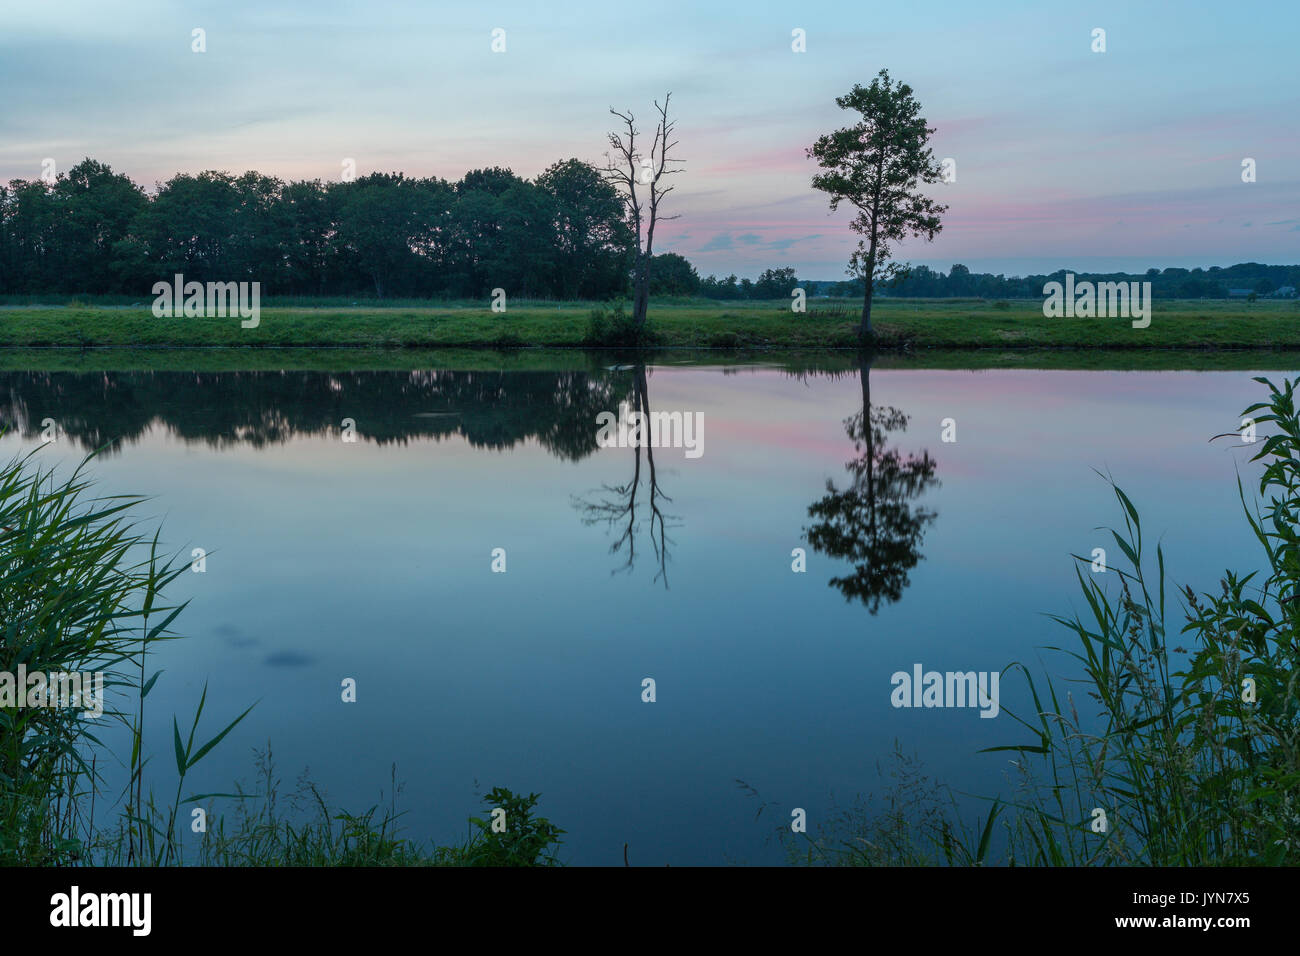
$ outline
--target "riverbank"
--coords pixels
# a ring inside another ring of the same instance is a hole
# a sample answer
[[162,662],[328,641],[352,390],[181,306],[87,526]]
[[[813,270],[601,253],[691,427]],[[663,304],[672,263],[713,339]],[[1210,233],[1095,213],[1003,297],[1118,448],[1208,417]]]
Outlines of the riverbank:
[[[177,347],[435,349],[579,348],[589,344],[589,318],[597,303],[519,302],[496,314],[484,303],[282,306],[269,299],[253,328],[243,328],[240,318],[155,318],[147,302],[130,305],[81,304],[0,305],[0,348],[66,347],[173,348]],[[1134,329],[1128,319],[1046,318],[1039,300],[1012,301],[883,299],[876,303],[873,314],[878,349],[889,352],[1054,349],[1137,351],[1167,349],[1300,350],[1300,303],[1293,301],[1156,301],[1149,328]],[[784,301],[717,302],[677,299],[652,302],[650,320],[658,348],[757,349],[856,349],[855,329],[860,302],[845,300],[812,300],[806,313],[794,313]]]
[[[856,370],[860,364],[857,350],[801,349],[656,349],[634,353],[572,348],[408,348],[186,347],[180,348],[64,347],[0,348],[0,372],[249,372],[264,371],[381,372],[422,370],[559,372],[596,369],[635,361],[657,366],[779,367],[794,370]],[[1095,371],[1212,371],[1291,372],[1300,366],[1300,351],[1252,349],[989,349],[939,349],[877,353],[870,362],[873,369],[1003,369]]]

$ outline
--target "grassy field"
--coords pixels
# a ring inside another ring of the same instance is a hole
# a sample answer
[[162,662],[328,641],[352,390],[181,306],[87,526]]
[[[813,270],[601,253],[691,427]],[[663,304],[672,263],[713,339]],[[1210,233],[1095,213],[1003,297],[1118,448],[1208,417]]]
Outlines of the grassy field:
[[[0,348],[67,347],[160,348],[194,346],[249,347],[340,347],[450,349],[584,346],[593,303],[513,302],[505,313],[493,313],[482,303],[395,302],[382,304],[305,306],[266,300],[257,329],[243,329],[238,318],[154,318],[148,301],[124,306],[86,303],[0,305]],[[1003,354],[1023,349],[1199,349],[1300,350],[1300,301],[1156,301],[1149,329],[1133,329],[1128,319],[1046,319],[1037,300],[1017,301],[884,299],[876,302],[874,317],[880,348],[895,351],[994,349]],[[856,347],[854,329],[860,303],[847,300],[813,300],[807,313],[793,314],[785,301],[742,302],[673,299],[652,301],[650,317],[660,348],[817,349]]]

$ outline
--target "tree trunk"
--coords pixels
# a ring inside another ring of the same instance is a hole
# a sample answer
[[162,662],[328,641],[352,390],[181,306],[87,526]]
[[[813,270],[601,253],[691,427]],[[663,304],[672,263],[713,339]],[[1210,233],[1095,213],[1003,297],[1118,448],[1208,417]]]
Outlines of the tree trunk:
[[864,299],[858,333],[860,344],[864,346],[870,344],[873,334],[871,319],[873,288],[873,281],[869,275],[864,282]]
[[874,276],[877,242],[873,236],[868,257],[867,266],[864,276],[864,298],[861,321],[858,331],[860,345],[864,347],[869,345],[873,337],[871,318],[872,301],[874,288]]
[[643,328],[647,320],[648,306],[649,262],[647,256],[642,256],[638,266],[634,294],[633,318],[638,329]]
[[873,331],[871,323],[871,312],[875,270],[877,259],[879,232],[879,212],[883,178],[883,153],[876,167],[870,222],[870,244],[866,270],[864,276],[864,302],[861,323],[858,330],[860,346],[865,347],[870,346],[873,336]]

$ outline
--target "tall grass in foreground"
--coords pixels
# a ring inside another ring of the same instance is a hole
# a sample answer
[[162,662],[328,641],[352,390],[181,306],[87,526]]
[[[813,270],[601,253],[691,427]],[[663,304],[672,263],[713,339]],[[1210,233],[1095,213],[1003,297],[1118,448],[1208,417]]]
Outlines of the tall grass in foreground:
[[[471,817],[471,832],[460,845],[423,847],[400,836],[395,780],[388,807],[354,814],[330,808],[318,789],[302,781],[286,814],[268,752],[261,763],[262,786],[249,793],[183,795],[187,774],[251,711],[251,706],[205,742],[197,732],[207,704],[206,686],[185,735],[174,717],[171,745],[177,778],[169,799],[157,799],[145,779],[151,760],[144,736],[145,703],[161,672],[148,670],[148,653],[158,642],[177,638],[170,628],[186,605],[164,605],[161,591],[189,567],[161,554],[158,533],[144,534],[128,515],[143,499],[136,496],[90,497],[91,484],[83,475],[92,454],[64,482],[33,464],[34,452],[0,466],[0,675],[78,673],[103,672],[103,715],[92,719],[79,707],[24,706],[26,700],[0,701],[0,865],[441,865],[508,866],[553,865],[562,830],[533,813],[539,795],[520,796],[499,787],[484,797],[489,810],[506,810],[504,831],[490,821]],[[130,770],[124,791],[112,799],[102,792],[102,758],[115,758]],[[114,756],[105,741],[114,723],[124,729],[130,754]],[[229,819],[199,805],[221,798],[234,799],[238,812]],[[201,832],[194,832],[192,810],[201,809],[212,823]]]
[[[157,536],[142,534],[126,515],[142,498],[124,496],[89,498],[83,465],[64,483],[31,464],[32,453],[0,468],[0,671],[13,675],[21,664],[30,673],[104,672],[104,714],[96,721],[71,708],[0,706],[0,863],[60,864],[78,860],[87,823],[84,795],[97,780],[95,761],[103,730],[116,721],[131,727],[137,748],[131,759],[133,787],[127,806],[132,813],[139,799],[139,712],[126,714],[114,702],[143,670],[146,653],[156,642],[169,639],[168,627],[182,608],[160,605],[158,593],[181,572],[160,556]],[[139,695],[142,701],[153,679]]]
[[176,732],[178,779],[174,801],[161,805],[145,789],[146,751],[143,738],[145,700],[161,673],[147,671],[148,652],[159,642],[176,638],[169,628],[185,607],[161,603],[162,590],[187,568],[160,553],[158,534],[142,532],[128,514],[145,499],[135,496],[90,497],[91,484],[83,475],[93,453],[64,482],[32,463],[39,449],[0,467],[0,672],[15,684],[17,673],[103,675],[102,715],[87,716],[85,694],[76,706],[26,706],[26,686],[15,687],[16,701],[0,703],[0,864],[60,865],[92,861],[101,841],[94,815],[101,788],[100,757],[108,755],[104,739],[115,722],[129,733],[128,782],[120,798],[124,864],[181,863],[176,827],[185,774],[243,718],[237,718],[211,740],[196,745],[195,736],[206,696],[201,700],[185,746]]
[[[1164,553],[1157,544],[1153,563],[1136,506],[1122,490],[1111,483],[1123,515],[1123,530],[1110,530],[1127,566],[1103,575],[1075,568],[1086,609],[1081,617],[1052,617],[1077,639],[1071,648],[1054,647],[1081,665],[1085,676],[1079,701],[1049,678],[1038,683],[1021,663],[1007,668],[1024,674],[1033,703],[1032,713],[1011,715],[1031,739],[990,750],[1016,753],[1017,794],[1005,803],[993,799],[986,817],[964,829],[957,824],[957,803],[950,790],[923,777],[916,766],[902,759],[884,806],[860,802],[808,836],[782,835],[792,861],[834,865],[983,864],[993,862],[992,846],[1009,865],[1300,865],[1300,697],[1297,632],[1300,621],[1300,423],[1295,404],[1295,381],[1276,386],[1260,377],[1269,397],[1242,412],[1275,429],[1250,460],[1263,463],[1258,502],[1249,503],[1240,476],[1237,485],[1245,517],[1261,547],[1263,570],[1244,574],[1226,570],[1217,591],[1198,594],[1189,587],[1181,594],[1181,625],[1168,614]],[[996,823],[1005,839],[994,841]],[[1093,559],[1073,556],[1084,566]]]

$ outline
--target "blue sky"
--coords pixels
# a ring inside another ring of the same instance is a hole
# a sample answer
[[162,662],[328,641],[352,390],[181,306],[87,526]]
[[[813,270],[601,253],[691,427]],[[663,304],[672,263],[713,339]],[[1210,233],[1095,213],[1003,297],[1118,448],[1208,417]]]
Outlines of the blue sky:
[[[0,179],[34,178],[46,156],[62,171],[89,154],[147,186],[178,171],[255,169],[284,178],[338,179],[343,158],[355,158],[359,172],[396,170],[455,179],[476,166],[505,165],[530,178],[561,157],[601,162],[611,105],[650,121],[653,99],[671,89],[684,166],[658,250],[685,253],[705,273],[755,275],[764,268],[791,265],[807,278],[840,278],[853,243],[845,213],[829,215],[824,197],[810,188],[805,146],[848,119],[833,99],[883,68],[913,86],[933,127],[935,155],[956,159],[957,182],[933,188],[951,206],[938,240],[905,244],[903,258],[945,269],[953,262],[1006,274],[1076,268],[1224,265],[1239,261],[1300,262],[1300,5],[1290,2],[875,4],[859,2],[627,3],[497,3],[309,0],[195,2],[59,0],[37,4],[3,1],[0,42]],[[206,30],[207,53],[191,53],[191,30]],[[1241,182],[1241,161],[1256,159],[1257,182]],[[1106,29],[1106,53],[1092,53],[1092,29]],[[506,53],[491,52],[491,31],[506,30]],[[806,30],[807,53],[790,50],[794,28]]]

